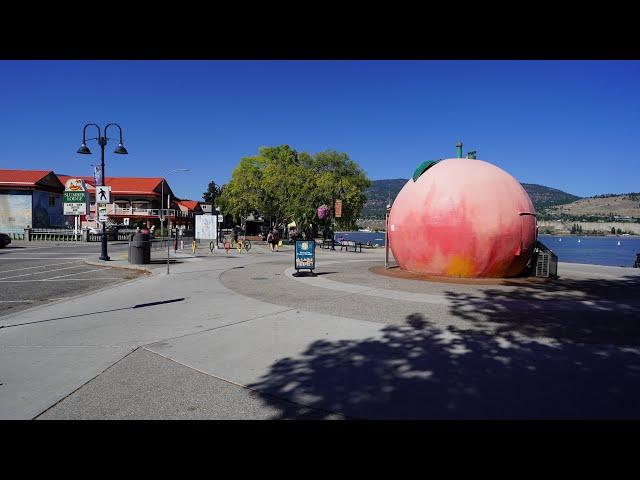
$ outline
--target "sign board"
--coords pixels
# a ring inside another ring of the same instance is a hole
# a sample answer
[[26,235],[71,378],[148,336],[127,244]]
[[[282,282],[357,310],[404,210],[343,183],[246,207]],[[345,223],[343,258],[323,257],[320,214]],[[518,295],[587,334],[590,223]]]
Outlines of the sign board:
[[342,215],[342,200],[336,200],[335,203],[335,216],[336,218],[340,218]]
[[219,223],[223,223],[224,221],[224,217],[223,215],[219,215],[217,216],[218,220]]
[[84,180],[77,178],[70,178],[65,184],[65,190],[63,193],[63,215],[87,215],[89,208],[88,209],[89,195]]
[[106,222],[107,220],[107,207],[103,206],[98,206],[98,221],[101,222]]
[[125,218],[123,219],[123,223],[125,226],[129,226],[130,224],[130,220],[129,218]]
[[213,215],[196,215],[195,218],[196,222],[195,229],[195,239],[202,239],[215,240],[217,237],[217,216]]
[[101,204],[108,204],[112,203],[111,200],[111,186],[96,186],[96,203]]
[[295,256],[294,265],[296,270],[307,269],[312,271],[315,267],[315,240],[296,240],[295,245]]
[[76,216],[87,215],[88,209],[86,203],[71,203],[65,202],[63,205],[63,215],[72,215]]

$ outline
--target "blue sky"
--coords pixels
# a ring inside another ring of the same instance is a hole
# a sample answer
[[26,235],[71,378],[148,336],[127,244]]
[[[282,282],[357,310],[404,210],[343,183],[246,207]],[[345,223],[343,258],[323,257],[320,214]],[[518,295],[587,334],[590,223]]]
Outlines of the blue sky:
[[424,160],[455,156],[455,143],[463,141],[464,151],[477,150],[478,158],[496,164],[522,182],[542,184],[582,196],[609,193],[640,191],[640,167],[635,141],[640,135],[640,61],[0,61],[0,128],[3,149],[0,155],[0,168],[51,169],[59,173],[91,175],[91,163],[99,163],[99,147],[91,141],[92,156],[76,155],[84,124],[118,122],[123,128],[128,157],[112,154],[115,143],[109,142],[106,158],[106,176],[165,176],[170,169],[187,168],[191,171],[166,176],[176,195],[199,200],[209,181],[226,182],[241,157],[255,154],[260,146],[286,143],[300,151],[315,152],[326,149],[345,151],[362,166],[371,179],[410,177],[415,167]]

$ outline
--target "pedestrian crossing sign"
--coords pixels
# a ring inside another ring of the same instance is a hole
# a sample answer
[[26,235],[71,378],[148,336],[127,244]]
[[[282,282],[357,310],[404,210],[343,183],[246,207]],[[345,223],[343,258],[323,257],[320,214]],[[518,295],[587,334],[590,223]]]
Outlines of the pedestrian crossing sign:
[[111,186],[96,186],[96,203],[111,204]]

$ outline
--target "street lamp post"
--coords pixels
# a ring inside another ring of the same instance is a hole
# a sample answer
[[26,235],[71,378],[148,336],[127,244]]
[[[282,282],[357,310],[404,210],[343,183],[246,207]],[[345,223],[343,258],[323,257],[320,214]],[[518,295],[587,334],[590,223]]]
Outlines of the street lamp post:
[[[76,152],[80,154],[92,154],[86,144],[86,130],[88,126],[95,126],[98,130],[98,137],[89,139],[87,140],[97,140],[101,150],[101,163],[100,186],[105,186],[105,172],[104,151],[108,140],[107,131],[110,126],[116,126],[119,130],[119,141],[118,145],[114,151],[117,154],[129,154],[123,144],[121,127],[115,123],[109,123],[104,128],[104,137],[98,124],[89,123],[84,126],[83,133],[83,140],[81,146]],[[101,253],[99,259],[105,261],[110,261],[107,250],[106,225],[106,221],[102,221]],[[98,214],[98,204],[96,200],[96,214]]]
[[[162,214],[162,212],[164,204],[164,186],[165,180],[163,177],[163,181],[161,183],[161,207],[160,211],[161,223],[161,237],[163,237],[163,233],[164,217]],[[167,176],[173,173],[184,172],[189,171],[189,169],[183,168],[179,168],[170,171],[165,174]],[[170,206],[169,203],[169,198],[167,204],[168,210]]]

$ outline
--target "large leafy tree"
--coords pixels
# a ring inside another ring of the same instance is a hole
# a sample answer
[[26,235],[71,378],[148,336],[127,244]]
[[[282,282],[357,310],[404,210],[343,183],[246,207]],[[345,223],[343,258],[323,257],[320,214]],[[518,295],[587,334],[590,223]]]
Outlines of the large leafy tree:
[[337,219],[338,228],[347,229],[356,229],[356,221],[366,201],[365,191],[371,184],[362,168],[345,153],[332,150],[326,150],[313,155],[306,155],[302,156],[305,167],[313,172],[316,180],[312,194],[314,203],[316,207],[323,203],[327,204],[332,209],[336,198],[342,199],[342,217]]
[[[363,170],[344,153],[329,150],[312,155],[305,152],[299,153],[286,144],[275,147],[261,147],[256,156],[242,158],[232,175],[231,180],[224,187],[219,202],[224,212],[233,215],[236,219],[254,213],[270,216],[278,226],[293,220],[304,229],[308,229],[312,223],[318,223],[316,212],[317,207],[324,203],[331,206],[334,198],[339,197],[343,202],[343,217],[337,221],[340,228],[354,228],[356,219],[366,201],[364,190],[371,184]],[[340,194],[341,187],[345,193]]]

